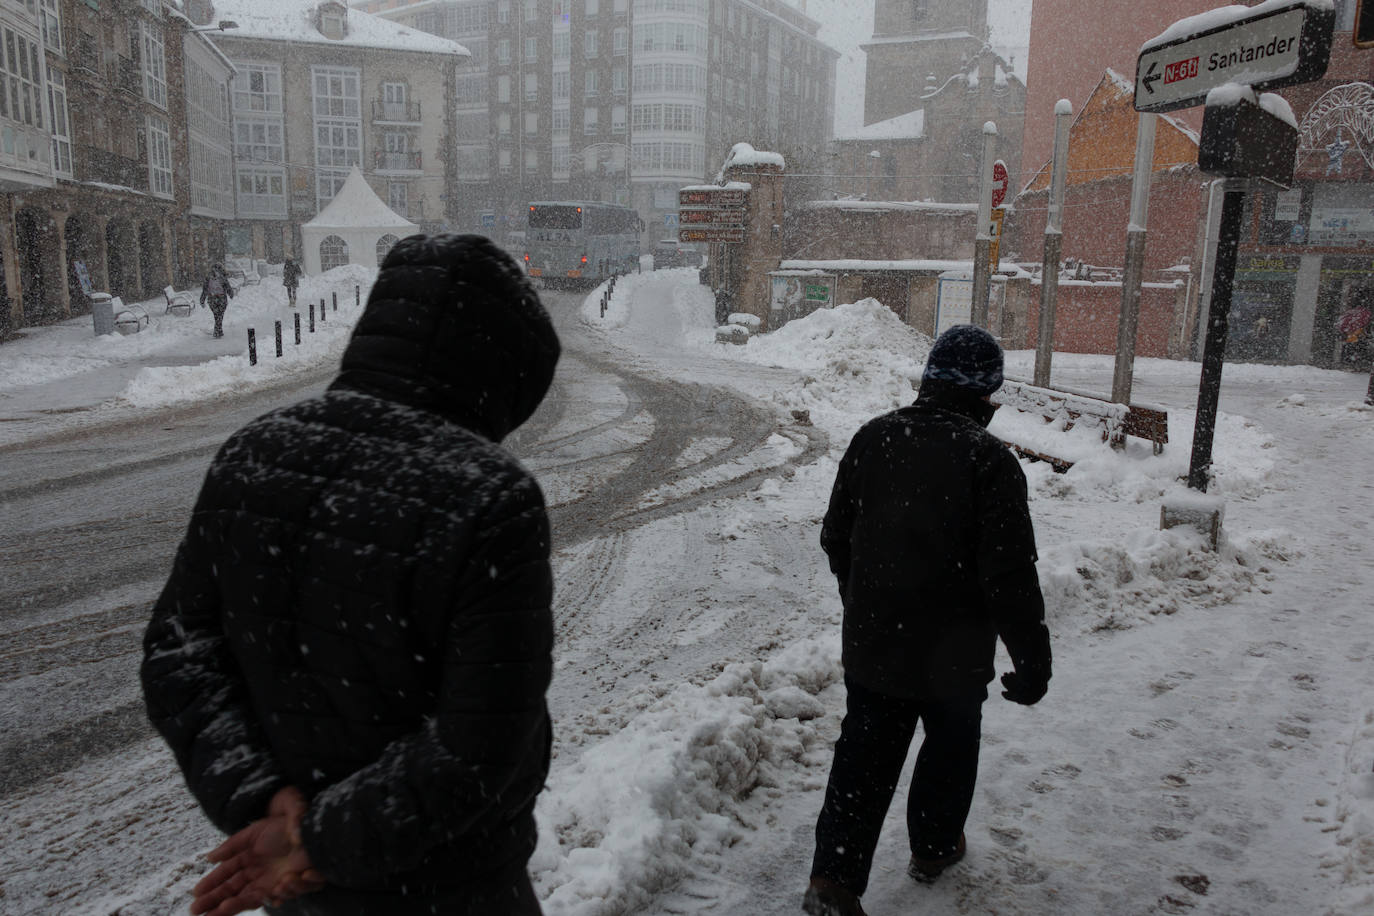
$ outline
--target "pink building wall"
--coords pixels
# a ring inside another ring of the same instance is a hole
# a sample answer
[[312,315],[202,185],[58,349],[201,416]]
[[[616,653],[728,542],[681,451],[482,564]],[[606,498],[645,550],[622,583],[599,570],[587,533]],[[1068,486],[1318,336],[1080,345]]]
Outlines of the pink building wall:
[[[1109,67],[1133,81],[1140,46],[1176,21],[1229,3],[1223,0],[1033,0],[1027,64],[1027,89],[1020,186],[1024,186],[1053,154],[1054,106],[1060,97],[1071,100],[1076,115]],[[1173,113],[1181,122],[1200,130],[1202,108],[1195,108]]]

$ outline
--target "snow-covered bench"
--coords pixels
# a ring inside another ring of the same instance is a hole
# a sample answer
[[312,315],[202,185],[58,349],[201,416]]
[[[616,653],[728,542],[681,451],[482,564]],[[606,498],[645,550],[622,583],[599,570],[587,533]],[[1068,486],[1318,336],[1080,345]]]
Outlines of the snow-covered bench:
[[111,302],[114,314],[114,325],[116,330],[123,335],[127,335],[139,332],[150,324],[150,317],[145,309],[137,304],[125,306],[120,297],[114,297]]
[[172,286],[168,285],[163,290],[166,301],[166,306],[164,314],[171,314],[181,316],[190,315],[196,304],[187,293],[175,291]]
[[[1168,413],[1160,407],[1114,403],[1095,396],[1069,390],[1038,387],[1008,378],[991,399],[994,404],[1041,416],[1046,423],[1057,422],[1060,430],[1066,431],[1075,427],[1091,426],[1100,429],[1102,441],[1117,447],[1124,445],[1127,435],[1152,441],[1154,455],[1161,454],[1168,439]],[[1004,439],[1007,445],[1024,457],[1048,462],[1056,471],[1065,472],[1074,463],[1071,459],[1054,454],[1042,445],[1035,445]]]

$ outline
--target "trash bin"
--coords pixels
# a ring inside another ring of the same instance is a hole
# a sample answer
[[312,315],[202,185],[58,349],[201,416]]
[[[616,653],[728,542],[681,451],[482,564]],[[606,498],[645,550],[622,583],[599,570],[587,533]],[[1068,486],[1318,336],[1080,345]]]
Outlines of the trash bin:
[[101,336],[115,333],[115,325],[112,298],[111,294],[103,292],[96,292],[89,295],[95,336]]

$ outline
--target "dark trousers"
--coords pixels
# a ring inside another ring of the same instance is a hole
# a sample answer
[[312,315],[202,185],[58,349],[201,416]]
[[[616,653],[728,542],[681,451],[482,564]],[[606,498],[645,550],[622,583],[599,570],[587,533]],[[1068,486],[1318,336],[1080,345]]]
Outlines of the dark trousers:
[[286,289],[288,296],[289,307],[295,307],[296,303],[297,290],[297,286],[293,285],[287,285]]
[[224,314],[227,308],[227,297],[223,295],[210,295],[208,305],[214,319],[214,337],[221,337],[223,336],[222,322]]
[[415,889],[414,893],[403,896],[392,893],[383,894],[360,890],[331,887],[284,902],[281,907],[264,907],[269,916],[542,916],[542,910],[527,873],[524,861],[499,872],[481,877],[461,886],[438,889]]
[[924,725],[925,737],[917,756],[907,808],[907,823],[912,853],[929,858],[953,854],[970,810],[976,780],[981,732],[981,709],[987,690],[955,697],[904,699],[873,692],[846,677],[847,706],[817,827],[812,876],[826,877],[860,896],[865,892],[879,835],[899,779],[918,720]]

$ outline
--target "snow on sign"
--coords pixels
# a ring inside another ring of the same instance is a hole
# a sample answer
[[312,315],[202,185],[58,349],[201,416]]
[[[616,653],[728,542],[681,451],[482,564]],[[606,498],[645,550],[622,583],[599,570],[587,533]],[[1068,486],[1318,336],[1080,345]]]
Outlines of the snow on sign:
[[1165,32],[1142,45],[1137,65],[1134,107],[1141,112],[1166,112],[1203,104],[1209,90],[1229,82],[1247,85],[1258,91],[1318,80],[1327,70],[1335,15],[1331,0],[1269,0],[1254,7],[1228,6],[1178,21]]

